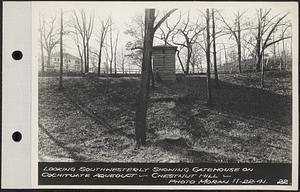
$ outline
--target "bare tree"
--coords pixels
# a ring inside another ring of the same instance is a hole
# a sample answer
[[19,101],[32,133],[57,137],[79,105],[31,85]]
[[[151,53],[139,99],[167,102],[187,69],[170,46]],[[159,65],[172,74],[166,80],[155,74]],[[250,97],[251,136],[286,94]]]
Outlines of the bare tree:
[[[270,50],[270,52],[272,55],[272,62],[275,66],[277,63],[277,43],[274,43]],[[277,30],[276,29],[272,35],[272,41],[276,40],[275,34]]]
[[226,32],[224,33],[230,34],[233,36],[235,41],[237,45],[238,61],[238,65],[239,70],[240,74],[242,71],[241,64],[242,56],[241,49],[242,45],[241,36],[241,31],[246,29],[241,29],[241,22],[242,16],[247,12],[245,11],[241,13],[239,12],[241,11],[237,11],[237,14],[236,12],[234,22],[232,25],[227,22],[221,14],[219,14],[221,20],[225,25]]
[[143,48],[143,55],[142,72],[140,90],[139,95],[139,99],[136,112],[136,125],[135,129],[136,139],[137,145],[144,145],[146,141],[146,121],[147,109],[149,90],[149,73],[151,60],[151,56],[153,41],[153,32],[154,22],[155,16],[154,18],[155,9],[146,9],[145,12],[145,36]]
[[87,58],[87,65],[86,63],[87,68],[86,72],[89,72],[89,52],[90,54],[89,47],[89,42],[93,31],[94,23],[94,15],[93,15],[89,17],[89,20],[87,28],[85,24],[84,26],[84,30],[86,34],[86,48],[87,54],[86,52]]
[[119,35],[119,31],[118,31],[115,42],[114,49],[114,73],[117,74],[117,47]]
[[179,47],[176,51],[176,55],[180,65],[183,72],[184,73],[186,73],[186,70],[185,69],[182,61],[180,55],[181,52],[184,47],[183,46],[179,46]]
[[191,57],[191,61],[192,73],[195,73],[195,68],[197,68],[199,73],[199,68],[201,72],[203,72],[202,59],[203,55],[203,51],[202,46],[201,48],[198,44],[194,44],[193,47],[193,52]]
[[121,59],[120,63],[121,63],[122,74],[126,73],[125,72],[125,58],[124,51],[122,48],[120,59]]
[[[172,37],[176,32],[176,30],[178,26],[180,23],[182,16],[181,12],[179,12],[179,16],[175,23],[171,24],[169,23],[168,19],[163,23],[165,24],[164,26],[162,25],[159,27],[160,31],[160,33],[154,37],[156,38],[162,41],[163,41],[164,45],[172,45]],[[180,57],[180,53],[183,48],[182,46],[178,46],[178,49],[176,50],[176,54],[181,67],[183,71],[184,73],[185,71],[182,61]]]
[[224,55],[225,63],[228,63],[227,50],[225,43],[222,43],[223,48],[224,52]]
[[82,46],[83,47],[81,43],[80,43],[78,31],[76,29],[73,34],[73,39],[79,55],[80,56],[80,60],[81,68],[80,66],[81,72],[82,73],[84,72],[83,63],[83,52],[82,48],[83,50]]
[[263,64],[262,60],[265,49],[274,44],[285,39],[290,38],[292,37],[288,36],[281,36],[279,39],[271,41],[271,36],[277,27],[281,25],[285,25],[287,23],[283,22],[284,18],[288,15],[288,13],[281,15],[276,15],[270,18],[269,18],[271,10],[272,9],[264,10],[261,7],[257,12],[257,25],[256,30],[257,28],[255,39],[256,37],[256,58],[257,62],[256,63],[256,67],[257,71],[261,71]]
[[160,33],[154,37],[164,42],[164,45],[172,45],[171,43],[171,39],[172,35],[175,31],[177,27],[180,23],[181,19],[181,12],[179,12],[179,17],[173,25],[169,23],[168,18],[164,23],[164,25],[162,25],[159,27]]
[[[189,72],[190,62],[192,51],[192,46],[195,42],[196,43],[198,36],[205,28],[206,27],[201,27],[199,23],[199,17],[197,18],[196,23],[191,23],[190,18],[190,13],[188,12],[186,21],[183,21],[182,24],[177,31],[172,37],[172,40],[173,44],[184,47],[187,49],[187,55],[185,71],[184,71],[187,75]],[[184,42],[176,42],[175,37],[178,36],[178,35],[184,38]]]
[[[106,42],[105,45],[106,43],[105,47],[106,59],[108,67],[108,69],[107,73],[112,74],[112,68],[113,58],[113,54],[112,50],[113,52],[112,43],[112,38],[112,37],[108,39],[110,40],[105,39]],[[112,35],[113,34],[109,35],[112,36]]]
[[56,16],[51,18],[50,19],[46,24],[45,18],[43,18],[43,25],[41,29],[43,30],[42,33],[44,43],[43,44],[45,51],[46,49],[47,55],[47,66],[51,65],[50,64],[51,56],[53,50],[60,42],[59,34],[58,30],[54,27],[56,19]]
[[76,33],[80,34],[81,39],[83,48],[83,59],[84,67],[84,71],[86,71],[86,38],[85,33],[83,27],[84,20],[83,16],[83,12],[85,11],[81,10],[81,15],[82,23],[77,13],[74,11],[73,25],[75,29]]
[[94,15],[89,16],[88,20],[87,17],[86,13],[83,9],[80,11],[80,15],[79,17],[75,10],[73,13],[74,16],[73,21],[73,25],[76,31],[80,34],[83,47],[83,57],[85,69],[86,74],[88,71],[89,73],[89,42],[92,34],[94,23]]
[[154,27],[155,13],[155,9],[145,9],[145,36],[143,46],[143,58],[141,78],[141,82],[140,86],[139,97],[136,112],[136,122],[135,126],[136,140],[138,146],[146,144],[146,119],[148,102],[149,92],[149,82],[151,63],[151,58],[153,43],[154,36],[155,32],[160,26],[171,14],[178,9],[172,9],[159,20]]
[[207,105],[212,105],[213,101],[212,99],[211,86],[210,67],[210,42],[210,18],[209,9],[206,9],[206,53],[207,71]]
[[41,72],[44,73],[45,71],[44,56],[44,52],[43,37],[44,25],[42,25],[41,18],[41,14],[39,14],[39,25],[40,41],[41,57],[41,66],[42,64]]
[[129,35],[134,39],[131,41],[127,42],[126,46],[126,50],[130,52],[130,53],[125,56],[130,60],[130,65],[135,65],[139,67],[141,67],[142,61],[142,57],[143,53],[142,53],[144,34],[144,26],[145,28],[143,17],[142,15],[137,15],[131,19],[131,23],[126,25],[128,26],[127,27],[124,33],[127,35]]
[[247,31],[247,32],[245,31],[242,36],[242,38],[243,44],[242,42],[243,51],[242,60],[246,60],[250,58],[254,59],[256,54],[255,51],[255,47],[256,47],[254,38],[253,37],[251,33],[251,31]]
[[101,21],[100,35],[97,40],[99,44],[99,48],[97,56],[98,56],[98,68],[97,72],[98,76],[100,75],[101,63],[102,56],[102,52],[104,44],[105,39],[108,31],[111,24],[111,22],[109,21],[111,21],[110,17],[104,22],[105,21]]
[[215,12],[213,8],[212,10],[212,30],[213,46],[213,51],[214,67],[215,79],[216,87],[219,88],[220,88],[220,86],[218,78],[217,62],[216,52],[217,54],[216,49],[216,36],[215,27],[216,29],[215,24],[215,17],[214,12]]
[[[127,58],[130,58],[131,62],[132,63],[140,67],[141,67],[142,59],[143,44],[144,34],[144,23],[143,19],[141,15],[138,15],[132,18],[132,22],[133,24],[127,26],[125,33],[133,37],[135,41],[131,41],[126,44],[126,49],[130,51],[131,51],[131,53],[127,55],[126,54]],[[162,23],[159,22],[166,18],[168,18],[173,13],[167,12],[166,12],[158,22],[155,26],[159,26],[153,30],[157,31],[160,28]],[[152,82],[152,87],[154,87],[155,86],[154,75],[153,76],[152,65],[149,72],[150,77],[151,75]],[[168,42],[168,40],[172,31],[173,30],[170,31],[165,33],[164,39]],[[171,29],[175,27],[170,27],[170,25],[168,25]],[[155,16],[156,20],[157,16]],[[158,38],[161,39],[161,37]]]
[[[286,54],[285,43],[285,39],[282,39],[282,48],[280,65],[280,69],[281,71],[284,67],[285,69],[286,61]],[[291,25],[285,25],[287,26],[282,25],[281,30],[281,37],[284,37],[286,32],[290,26]],[[274,43],[274,50],[275,48],[275,44],[277,43]],[[275,38],[273,38],[273,41],[275,41]]]
[[109,40],[110,54],[109,58],[110,66],[109,64],[110,68],[110,74],[112,74],[113,57],[113,34],[112,25],[110,25],[109,36]]
[[61,15],[60,24],[60,69],[59,84],[59,89],[62,90],[63,86],[63,11],[61,8],[61,12],[60,17]]

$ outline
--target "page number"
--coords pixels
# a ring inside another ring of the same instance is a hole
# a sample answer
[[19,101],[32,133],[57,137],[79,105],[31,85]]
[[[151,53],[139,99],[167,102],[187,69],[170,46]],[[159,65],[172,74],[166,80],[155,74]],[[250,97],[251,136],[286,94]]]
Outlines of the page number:
[[279,179],[277,182],[277,184],[288,184],[288,179]]

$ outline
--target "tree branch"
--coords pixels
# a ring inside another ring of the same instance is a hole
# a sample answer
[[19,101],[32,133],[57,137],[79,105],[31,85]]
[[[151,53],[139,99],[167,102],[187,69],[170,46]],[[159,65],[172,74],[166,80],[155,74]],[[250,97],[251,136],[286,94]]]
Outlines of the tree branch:
[[166,19],[173,13],[178,9],[176,8],[175,8],[171,10],[165,15],[164,16],[164,17],[160,19],[160,20],[155,26],[153,30],[153,33],[155,33],[155,32]]

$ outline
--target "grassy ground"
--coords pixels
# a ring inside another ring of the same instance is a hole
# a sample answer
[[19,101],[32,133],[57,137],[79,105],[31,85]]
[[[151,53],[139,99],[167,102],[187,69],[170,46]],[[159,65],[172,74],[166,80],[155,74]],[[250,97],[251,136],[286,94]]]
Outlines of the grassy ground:
[[135,145],[134,125],[135,107],[139,83],[138,78],[125,77],[121,78],[98,78],[94,76],[84,77],[64,77],[64,91],[57,91],[58,78],[54,77],[39,77],[39,155],[40,161],[88,161],[111,162],[291,162],[291,118],[291,74],[268,72],[266,76],[266,89],[259,88],[259,74],[228,74],[220,75],[221,89],[212,88],[215,106],[211,107],[206,106],[206,77],[198,77],[178,78],[177,83],[159,84],[151,93],[148,115],[147,145],[138,149]]

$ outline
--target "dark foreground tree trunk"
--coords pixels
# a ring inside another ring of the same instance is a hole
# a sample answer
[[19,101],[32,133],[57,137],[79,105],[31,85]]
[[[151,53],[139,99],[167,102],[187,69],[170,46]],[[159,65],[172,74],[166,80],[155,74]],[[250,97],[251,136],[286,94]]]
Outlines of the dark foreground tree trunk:
[[141,79],[140,89],[137,108],[136,111],[136,119],[135,130],[137,146],[144,145],[146,142],[146,122],[147,108],[149,93],[149,75],[151,64],[152,45],[153,43],[153,32],[154,18],[155,9],[146,9],[145,12],[145,32],[143,56],[142,68]]

